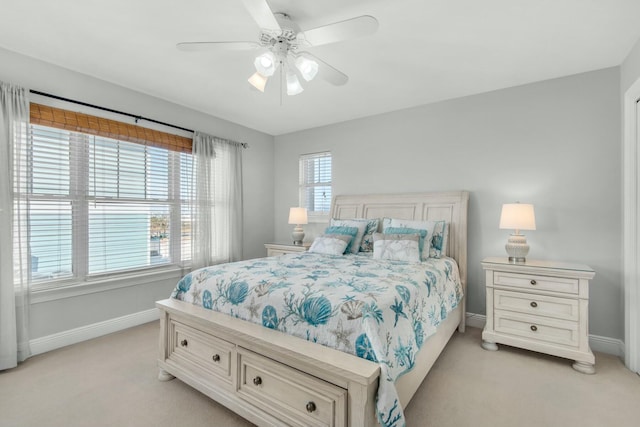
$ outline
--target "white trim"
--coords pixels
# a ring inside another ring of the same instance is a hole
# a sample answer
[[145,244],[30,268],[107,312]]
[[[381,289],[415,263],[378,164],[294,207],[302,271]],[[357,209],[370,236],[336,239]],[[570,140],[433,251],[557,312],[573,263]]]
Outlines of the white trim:
[[608,337],[594,335],[590,334],[589,337],[589,343],[592,351],[597,352],[604,353],[616,356],[624,360],[625,350],[625,344],[622,340]]
[[634,372],[640,372],[640,284],[638,273],[640,269],[639,260],[640,255],[638,245],[640,239],[638,223],[639,219],[638,174],[638,149],[637,136],[638,128],[636,107],[640,94],[640,78],[626,91],[624,98],[624,131],[623,154],[623,263],[625,314],[625,365]]
[[484,315],[466,312],[466,324],[467,326],[482,329],[484,328],[486,321],[486,316]]
[[[594,335],[590,334],[589,337],[589,344],[592,350],[597,352],[609,354],[623,358],[625,353],[625,346],[622,340],[613,338]],[[467,326],[476,328],[483,329],[485,325],[486,319],[485,315],[466,312],[467,321],[466,322]]]
[[136,326],[159,319],[159,312],[157,308],[151,309],[92,324],[31,340],[30,345],[32,355],[40,354],[63,347]]
[[177,280],[185,274],[185,269],[175,266],[159,269],[145,270],[131,274],[126,274],[100,278],[85,282],[75,283],[65,286],[37,289],[33,290],[30,294],[30,304],[36,304],[61,299],[74,297],[121,288],[140,285],[148,283],[156,283],[163,280]]

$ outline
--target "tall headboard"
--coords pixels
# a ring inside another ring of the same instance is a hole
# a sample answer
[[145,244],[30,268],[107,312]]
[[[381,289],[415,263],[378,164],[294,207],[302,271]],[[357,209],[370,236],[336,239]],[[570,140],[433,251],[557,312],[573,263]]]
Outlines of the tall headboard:
[[343,219],[352,218],[381,218],[386,217],[413,220],[446,220],[449,225],[449,232],[447,250],[447,256],[455,259],[458,265],[465,297],[463,301],[463,319],[466,308],[465,308],[467,276],[467,220],[469,193],[465,191],[383,194],[351,195],[339,195],[332,198],[331,217]]

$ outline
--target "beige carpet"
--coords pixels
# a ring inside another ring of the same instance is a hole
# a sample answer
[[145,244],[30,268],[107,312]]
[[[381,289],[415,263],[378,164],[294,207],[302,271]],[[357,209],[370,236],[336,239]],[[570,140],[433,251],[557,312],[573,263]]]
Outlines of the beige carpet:
[[[624,368],[620,360],[612,356],[597,353],[597,374],[590,376],[578,373],[570,367],[570,361],[501,346],[499,352],[487,352],[480,347],[480,329],[469,328],[465,334],[456,334],[405,411],[408,426],[446,427],[451,426],[496,427],[559,426],[640,427],[640,377]],[[158,324],[155,322],[34,357],[13,370],[0,373],[0,427],[95,426],[188,426],[250,426],[250,424],[178,380],[158,382],[156,364]]]

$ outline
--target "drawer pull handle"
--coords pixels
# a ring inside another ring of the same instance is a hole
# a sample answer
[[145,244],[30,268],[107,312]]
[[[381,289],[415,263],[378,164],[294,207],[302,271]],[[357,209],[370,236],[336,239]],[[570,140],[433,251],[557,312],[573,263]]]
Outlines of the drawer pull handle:
[[307,412],[311,413],[315,411],[316,410],[316,406],[314,402],[312,401],[311,401],[306,404],[306,408]]
[[188,345],[188,341],[185,339],[183,339],[180,343],[182,347],[187,347]]
[[530,282],[531,285],[535,285],[537,284],[536,280],[532,279]]
[[536,308],[538,306],[537,302],[534,301],[530,303],[530,306],[534,308]]
[[215,362],[219,362],[220,361],[220,357],[219,354],[215,354],[212,356],[212,360]]
[[256,386],[258,386],[262,384],[262,380],[260,376],[256,376],[258,377],[253,378],[253,384]]
[[532,325],[531,324],[530,329],[535,332],[538,328],[536,327],[538,326]]

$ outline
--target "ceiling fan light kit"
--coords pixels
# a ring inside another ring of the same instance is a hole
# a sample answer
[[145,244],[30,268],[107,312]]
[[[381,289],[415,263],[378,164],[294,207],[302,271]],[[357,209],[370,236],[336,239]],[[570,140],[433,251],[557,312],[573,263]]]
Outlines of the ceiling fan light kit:
[[280,68],[281,78],[286,76],[286,89],[288,95],[297,95],[304,90],[298,78],[298,74],[308,83],[318,75],[329,83],[338,86],[347,84],[348,76],[310,53],[299,49],[332,43],[374,33],[379,25],[375,18],[365,15],[303,31],[284,13],[273,13],[266,0],[243,0],[244,6],[261,29],[258,42],[231,41],[199,42],[185,42],[177,44],[178,49],[185,51],[200,51],[220,48],[228,50],[253,50],[260,47],[264,51],[255,57],[254,62],[256,72],[248,78],[248,83],[263,93],[269,78]]
[[255,73],[249,77],[248,81],[251,85],[257,89],[262,92],[264,92],[267,81],[267,77],[266,77],[262,75],[258,72]]
[[275,55],[271,52],[266,52],[256,57],[254,63],[257,72],[266,77],[272,76],[276,70],[277,66]]
[[300,72],[302,76],[306,81],[310,81],[314,79],[318,72],[319,66],[317,62],[300,55],[298,55],[295,61],[295,66]]
[[287,87],[287,94],[291,96],[296,95],[300,93],[304,90],[298,78],[295,73],[289,70],[286,75]]

